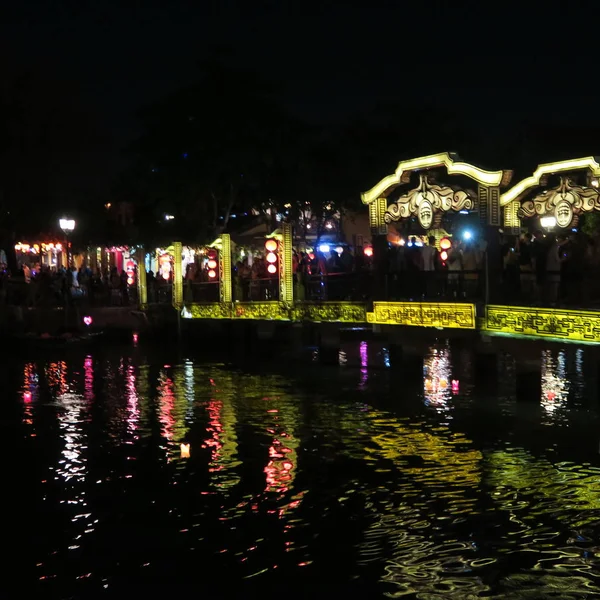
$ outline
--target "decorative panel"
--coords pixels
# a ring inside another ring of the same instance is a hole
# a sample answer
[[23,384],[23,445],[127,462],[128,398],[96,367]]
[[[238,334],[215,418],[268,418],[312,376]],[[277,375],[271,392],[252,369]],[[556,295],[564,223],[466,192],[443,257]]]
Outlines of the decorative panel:
[[367,321],[374,324],[397,325],[430,327],[475,329],[475,305],[464,303],[429,303],[407,302],[375,302],[373,313],[367,313]]
[[478,188],[478,208],[481,225],[487,225],[488,219],[488,209],[489,189],[487,186],[479,185]]
[[233,303],[232,318],[237,319],[268,320],[290,320],[290,311],[286,304],[275,301],[255,302]]
[[336,302],[310,303],[296,303],[292,310],[292,316],[294,321],[299,321],[303,320],[315,322],[337,322],[360,323],[366,323],[366,305],[346,302]]
[[517,202],[512,202],[504,207],[504,229],[505,233],[516,235],[520,233],[521,225],[520,219],[517,214],[520,207],[520,204]]
[[231,240],[229,234],[222,234],[221,237],[222,242],[219,259],[219,284],[220,302],[225,303],[232,303],[232,281],[231,258]]
[[182,242],[173,242],[173,275],[172,298],[172,304],[177,310],[181,310],[183,303],[183,280],[182,249]]
[[543,308],[514,307],[506,306],[486,306],[485,331],[510,334],[525,335],[536,337],[551,337],[574,341],[595,342],[600,342],[600,312]]
[[196,304],[186,304],[183,310],[186,314],[182,315],[186,318],[203,319],[230,319],[232,315],[232,311],[231,304],[225,303],[200,303]]
[[279,265],[279,300],[290,305],[293,301],[293,270],[292,265],[293,253],[292,226],[288,223],[284,223],[282,227],[282,239],[279,246],[280,250]]
[[494,187],[489,189],[488,210],[488,223],[490,226],[501,227],[500,195],[499,187]]
[[145,262],[145,250],[141,248],[138,249],[136,254],[137,264],[137,278],[138,300],[140,308],[144,309],[147,305],[147,284]]

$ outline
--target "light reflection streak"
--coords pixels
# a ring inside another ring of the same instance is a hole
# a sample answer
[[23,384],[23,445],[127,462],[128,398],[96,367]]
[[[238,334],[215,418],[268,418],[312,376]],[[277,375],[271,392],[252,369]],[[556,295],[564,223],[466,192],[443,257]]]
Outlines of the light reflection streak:
[[364,389],[367,384],[369,375],[368,372],[368,345],[366,341],[361,341],[359,349],[360,361],[361,368],[360,372],[360,376],[359,389]]
[[130,434],[134,434],[138,428],[140,414],[138,397],[136,383],[136,374],[135,367],[131,364],[129,364],[126,371],[127,404],[127,429]]
[[[38,383],[38,377],[34,363],[28,363],[24,365],[23,375],[24,379],[23,384],[23,404],[24,408],[23,417],[23,423],[30,426],[33,426],[33,402],[37,399]],[[31,437],[35,437],[36,433],[31,433]]]
[[423,374],[424,396],[425,405],[433,407],[439,412],[444,412],[450,409],[449,402],[452,392],[458,393],[459,386],[458,381],[454,382],[451,378],[451,357],[449,348],[432,348],[424,360]]
[[241,464],[237,457],[238,449],[236,430],[237,419],[235,410],[229,398],[223,401],[212,398],[207,405],[209,421],[207,429],[208,436],[201,447],[210,449],[210,459],[208,469],[211,474],[211,486],[217,489],[228,490],[237,484],[241,479],[234,469]]
[[541,365],[542,391],[541,404],[543,408],[548,415],[552,415],[566,402],[569,392],[569,382],[566,375],[566,356],[564,351],[559,352],[556,359],[553,356],[551,351],[546,350],[541,353]]

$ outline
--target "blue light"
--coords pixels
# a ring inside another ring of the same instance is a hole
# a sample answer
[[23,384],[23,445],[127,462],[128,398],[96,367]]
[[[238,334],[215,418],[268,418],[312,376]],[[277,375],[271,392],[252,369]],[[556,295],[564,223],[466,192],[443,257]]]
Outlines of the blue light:
[[461,210],[460,209],[459,214],[469,214],[469,211],[467,210]]
[[235,214],[231,214],[230,216],[231,218],[235,218],[238,216]]
[[330,246],[327,244],[321,244],[319,247],[319,251],[323,253],[328,253],[330,250]]
[[185,151],[182,155],[183,158],[186,159],[188,158],[188,153],[186,152]]
[[472,232],[468,230],[463,232],[463,239],[466,241],[471,240],[473,236]]

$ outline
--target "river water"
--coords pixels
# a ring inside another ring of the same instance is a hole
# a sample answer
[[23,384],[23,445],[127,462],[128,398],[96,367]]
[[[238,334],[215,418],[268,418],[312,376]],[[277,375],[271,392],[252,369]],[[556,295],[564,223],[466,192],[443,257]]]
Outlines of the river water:
[[514,393],[514,359],[502,358],[496,378],[477,379],[470,352],[441,342],[429,347],[422,372],[390,368],[386,349],[367,341],[349,344],[340,354],[340,366],[319,367],[317,353],[307,360],[291,358],[233,365],[166,349],[133,347],[96,349],[92,352],[32,360],[15,358],[2,365],[2,439],[8,443],[4,461],[17,466],[11,497],[18,501],[19,539],[9,545],[17,566],[3,582],[4,597],[76,598],[165,597],[205,598],[382,596],[425,599],[520,598],[600,598],[600,429],[595,365],[581,348],[542,351],[543,397],[518,405]]

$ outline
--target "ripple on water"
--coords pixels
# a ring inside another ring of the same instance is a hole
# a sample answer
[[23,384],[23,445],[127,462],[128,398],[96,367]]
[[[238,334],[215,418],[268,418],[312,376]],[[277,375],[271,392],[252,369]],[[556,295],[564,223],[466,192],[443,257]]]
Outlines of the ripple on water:
[[[394,380],[366,369],[367,341],[357,348],[361,368],[320,371],[312,369],[290,377],[260,374],[187,360],[179,364],[147,362],[133,355],[33,362],[22,365],[20,421],[11,424],[24,433],[19,450],[29,463],[22,482],[32,502],[31,525],[36,531],[27,557],[43,593],[66,596],[93,594],[96,590],[123,591],[131,583],[151,589],[158,580],[177,592],[217,585],[222,591],[245,585],[264,589],[279,585],[318,590],[325,579],[341,594],[360,584],[367,594],[420,598],[582,598],[599,596],[600,468],[597,455],[559,460],[539,447],[553,447],[553,433],[574,422],[570,399],[581,390],[583,357],[548,353],[543,356],[543,391],[534,436],[547,436],[548,443],[515,443],[505,417],[514,413],[514,400],[505,387],[483,412],[471,382],[472,368],[452,361],[465,361],[465,351],[452,353],[448,345],[437,345],[425,359],[423,381],[409,382],[399,390]],[[198,579],[198,569],[211,576]]]

